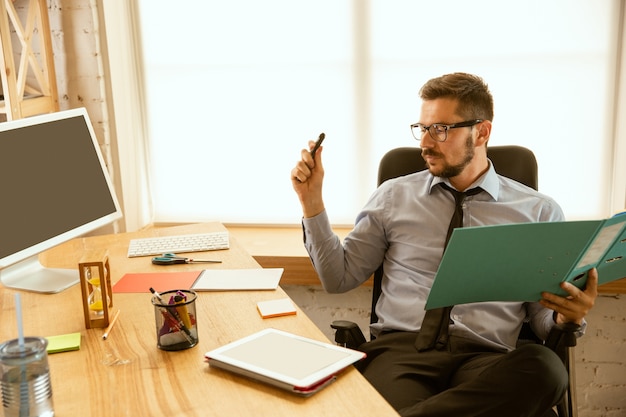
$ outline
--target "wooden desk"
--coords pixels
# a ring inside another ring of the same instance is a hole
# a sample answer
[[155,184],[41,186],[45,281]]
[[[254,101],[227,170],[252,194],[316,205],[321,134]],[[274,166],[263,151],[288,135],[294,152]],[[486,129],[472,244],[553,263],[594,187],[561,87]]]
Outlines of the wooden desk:
[[[61,293],[50,295],[22,292],[22,298],[25,334],[43,336],[78,332],[82,334],[81,350],[49,355],[52,380],[55,415],[59,417],[83,415],[96,416],[328,416],[398,415],[360,374],[352,367],[341,373],[335,383],[309,398],[302,398],[273,387],[213,368],[202,362],[205,352],[264,328],[273,327],[327,342],[322,332],[299,309],[297,315],[263,320],[255,309],[257,301],[287,297],[281,288],[274,291],[208,292],[198,294],[197,307],[199,331],[199,344],[193,348],[178,352],[165,352],[156,348],[155,319],[150,294],[113,294],[113,311],[119,308],[121,313],[108,339],[102,340],[103,329],[85,329],[80,291],[78,284]],[[149,258],[126,258],[129,239],[138,237],[208,231],[224,228],[221,224],[213,223],[76,239],[45,253],[41,260],[46,266],[75,267],[84,252],[93,249],[108,248],[112,279],[114,283],[127,272],[137,272],[215,268],[244,268],[259,267],[255,260],[232,238],[230,250],[210,252],[210,257],[223,260],[222,264],[211,265],[197,264],[162,267],[152,265]],[[0,288],[0,299],[3,324],[0,329],[0,341],[17,337],[13,290]]]

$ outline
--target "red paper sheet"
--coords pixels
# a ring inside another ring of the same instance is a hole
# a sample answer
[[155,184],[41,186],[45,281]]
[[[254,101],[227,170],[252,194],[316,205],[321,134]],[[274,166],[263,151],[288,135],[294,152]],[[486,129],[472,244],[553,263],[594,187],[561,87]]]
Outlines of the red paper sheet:
[[198,277],[201,271],[189,271],[185,272],[144,273],[129,273],[124,275],[112,288],[113,293],[150,293],[150,287],[154,288],[157,292],[163,292],[176,289],[190,289],[193,284]]

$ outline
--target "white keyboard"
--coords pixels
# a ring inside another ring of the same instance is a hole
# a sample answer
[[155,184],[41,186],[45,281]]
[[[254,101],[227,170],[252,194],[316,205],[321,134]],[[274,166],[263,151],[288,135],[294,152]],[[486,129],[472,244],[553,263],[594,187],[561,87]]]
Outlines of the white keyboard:
[[154,255],[159,255],[165,253],[175,253],[205,251],[227,249],[229,248],[229,231],[216,232],[184,235],[153,237],[149,238],[131,239],[128,251],[128,257],[136,257]]

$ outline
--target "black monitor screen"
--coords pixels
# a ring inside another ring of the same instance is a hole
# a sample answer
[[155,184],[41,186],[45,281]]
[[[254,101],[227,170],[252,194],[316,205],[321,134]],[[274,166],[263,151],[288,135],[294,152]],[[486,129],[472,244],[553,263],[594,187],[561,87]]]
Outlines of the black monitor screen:
[[52,246],[108,223],[121,215],[104,165],[86,113],[82,110],[56,113],[35,123],[36,119],[22,121],[27,125],[7,129],[0,124],[0,268]]
[[116,209],[92,144],[82,116],[70,119],[51,122],[0,133],[0,189],[5,197],[0,205],[0,235],[4,237],[0,243],[0,258],[13,253],[111,213]]

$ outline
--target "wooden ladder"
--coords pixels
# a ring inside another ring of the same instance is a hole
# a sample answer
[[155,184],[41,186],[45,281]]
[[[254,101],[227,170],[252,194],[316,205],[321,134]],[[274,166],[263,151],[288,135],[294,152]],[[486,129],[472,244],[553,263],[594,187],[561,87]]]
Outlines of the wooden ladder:
[[[25,22],[21,20],[14,5],[14,0],[0,0],[0,65],[1,73],[0,122],[3,114],[7,121],[39,114],[59,111],[58,95],[55,74],[47,4],[47,0],[24,0],[19,3],[25,3]],[[18,50],[13,49],[13,39],[17,40]]]

